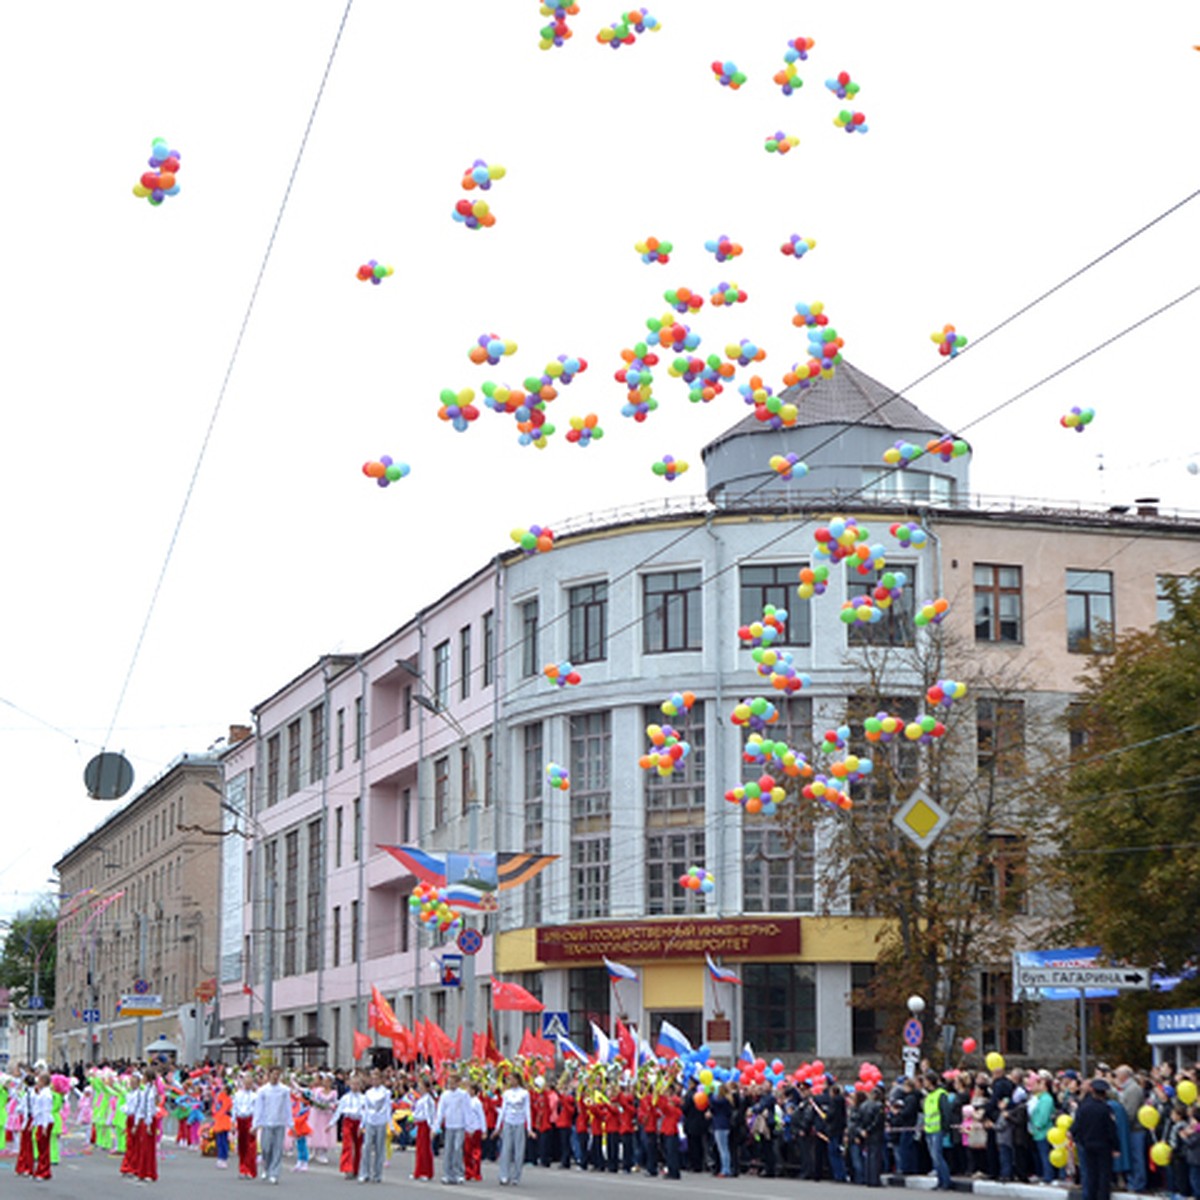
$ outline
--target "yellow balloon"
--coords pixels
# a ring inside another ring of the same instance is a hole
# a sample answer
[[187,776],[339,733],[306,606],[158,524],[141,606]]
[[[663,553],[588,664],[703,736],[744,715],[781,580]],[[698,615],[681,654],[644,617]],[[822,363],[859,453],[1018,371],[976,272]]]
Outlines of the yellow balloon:
[[[1005,1069],[1005,1059],[999,1052],[993,1051],[988,1053],[985,1060],[986,1066],[989,1071],[999,1071]],[[919,724],[916,728],[920,729]]]
[[1151,1148],[1150,1153],[1150,1157],[1155,1164],[1161,1167],[1165,1167],[1171,1162],[1172,1152],[1170,1145],[1165,1142],[1161,1141],[1155,1143]]
[[1160,1116],[1158,1110],[1153,1105],[1145,1104],[1139,1108],[1137,1116],[1140,1124],[1147,1130],[1152,1130],[1156,1128],[1160,1120]]
[[1073,1122],[1072,1115],[1065,1113],[1061,1113],[1056,1119],[1055,1124],[1060,1128],[1066,1130],[1070,1128]]
[[1177,1096],[1180,1101],[1186,1105],[1190,1105],[1196,1102],[1198,1093],[1196,1084],[1189,1079],[1184,1079],[1179,1082],[1177,1088]]
[[1055,1125],[1048,1130],[1047,1135],[1048,1142],[1055,1147],[1064,1146],[1067,1140],[1067,1134],[1065,1130],[1059,1126]]
[[1057,1168],[1062,1168],[1066,1166],[1068,1159],[1068,1155],[1066,1149],[1061,1146],[1056,1146],[1049,1154],[1049,1160],[1052,1165]]

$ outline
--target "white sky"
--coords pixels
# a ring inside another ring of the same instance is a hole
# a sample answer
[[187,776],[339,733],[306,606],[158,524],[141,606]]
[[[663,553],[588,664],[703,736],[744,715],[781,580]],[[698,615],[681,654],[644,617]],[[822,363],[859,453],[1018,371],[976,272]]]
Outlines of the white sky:
[[[806,346],[790,322],[794,302],[822,300],[853,364],[902,388],[940,361],[928,335],[948,322],[975,338],[1200,185],[1190,121],[1200,95],[1200,15],[1193,5],[972,4],[655,0],[661,31],[614,52],[593,40],[621,6],[585,0],[566,48],[540,53],[536,0],[356,1],[349,20],[143,650],[109,748],[127,752],[143,784],[182,750],[201,750],[322,652],[369,646],[508,544],[510,528],[703,490],[699,447],[747,412],[734,388],[703,409],[659,368],[659,410],[640,426],[618,415],[625,394],[611,375],[668,288],[738,281],[750,302],[691,318],[707,352],[747,336],[769,351],[761,370],[773,386]],[[0,246],[4,428],[0,456],[4,572],[0,664],[0,756],[6,788],[0,855],[0,917],[11,915],[43,888],[51,863],[112,810],[85,799],[80,772],[105,737],[343,8],[342,0],[208,0],[202,3],[10,4],[0,22],[0,142],[8,172]],[[1200,511],[1200,479],[1184,469],[1200,448],[1193,355],[1200,296],[970,430],[977,492],[1117,502],[1152,493],[1170,505]],[[906,394],[932,416],[957,429],[1199,282],[1200,200],[1185,207],[1057,296]],[[521,379],[561,352],[586,357],[591,366],[551,407],[560,435],[546,451],[518,447],[511,420],[486,411],[466,435],[436,420],[439,389]],[[462,172],[477,156],[508,168],[488,196],[499,223],[475,234],[450,220]],[[156,135],[182,151],[181,193],[156,210],[130,195]],[[850,137],[831,125],[840,104],[822,83],[843,68],[852,73],[871,132]],[[816,38],[799,93],[785,99],[771,80],[789,37]],[[472,366],[465,351],[485,330],[520,343],[517,356],[495,369]],[[383,492],[359,473],[364,460],[386,453],[412,464],[412,475]],[[564,443],[568,417],[596,411],[607,436],[585,451]],[[632,244],[652,233],[676,244],[669,267],[643,267]],[[743,257],[717,267],[702,242],[724,232],[745,246]],[[708,64],[730,58],[751,78],[738,93],[717,86]],[[1080,437],[1057,426],[1072,403],[1096,407],[1096,422]],[[670,486],[649,470],[665,452],[691,461],[691,472]],[[787,157],[764,154],[763,139],[778,128],[802,139]],[[396,267],[379,288],[354,279],[369,257]],[[819,242],[800,263],[777,252],[792,232]]]

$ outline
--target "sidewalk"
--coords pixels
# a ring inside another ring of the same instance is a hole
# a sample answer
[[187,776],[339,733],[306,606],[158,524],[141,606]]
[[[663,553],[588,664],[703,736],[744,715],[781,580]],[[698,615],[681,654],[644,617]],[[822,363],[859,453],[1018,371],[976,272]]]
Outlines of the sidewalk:
[[[1081,1200],[1083,1194],[1080,1186],[1060,1182],[1047,1185],[1015,1182],[1002,1183],[989,1179],[952,1178],[952,1191],[991,1197],[1003,1197],[1009,1200]],[[915,1175],[884,1174],[883,1181],[885,1186],[930,1191],[936,1189],[936,1178],[933,1174]],[[1110,1200],[1146,1200],[1146,1194],[1112,1190]],[[1160,1196],[1166,1200],[1170,1193],[1162,1192]]]

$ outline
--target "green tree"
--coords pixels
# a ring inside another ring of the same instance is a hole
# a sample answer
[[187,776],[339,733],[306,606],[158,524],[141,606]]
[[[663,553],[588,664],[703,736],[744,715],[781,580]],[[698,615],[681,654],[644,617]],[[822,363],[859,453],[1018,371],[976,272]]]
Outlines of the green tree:
[[6,930],[3,949],[0,953],[0,985],[12,991],[14,1001],[20,1006],[26,1006],[35,993],[35,971],[37,978],[37,994],[41,996],[45,1010],[53,1010],[55,1003],[55,976],[57,941],[57,917],[49,902],[42,902],[33,908],[14,917]]
[[1094,656],[1084,676],[1084,689],[1071,717],[1076,759],[1060,795],[1058,865],[1073,902],[1075,932],[1080,938],[1100,944],[1113,957],[1176,972],[1200,953],[1200,930],[1195,917],[1200,895],[1196,850],[1200,836],[1200,611],[1200,573],[1167,583],[1174,616],[1149,630],[1120,635],[1111,654]]

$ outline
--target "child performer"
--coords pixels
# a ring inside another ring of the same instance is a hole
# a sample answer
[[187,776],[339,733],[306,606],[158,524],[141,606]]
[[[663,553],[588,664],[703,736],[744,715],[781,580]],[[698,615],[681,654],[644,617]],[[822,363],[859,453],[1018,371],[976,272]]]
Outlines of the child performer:
[[430,1086],[427,1079],[423,1078],[418,1083],[418,1098],[413,1109],[413,1119],[416,1126],[416,1144],[414,1170],[411,1178],[416,1180],[433,1178],[434,1166],[432,1150],[431,1126],[436,1113],[436,1107],[430,1092]]
[[232,1117],[233,1105],[232,1099],[224,1085],[223,1079],[214,1079],[212,1101],[213,1129],[215,1137],[217,1164],[218,1169],[227,1169],[229,1154],[229,1135],[233,1125]]
[[50,1088],[50,1076],[43,1072],[37,1079],[34,1093],[31,1100],[30,1113],[34,1131],[37,1159],[33,1174],[35,1179],[48,1180],[52,1179],[50,1145],[53,1120],[53,1094]]
[[239,1178],[255,1179],[257,1175],[257,1139],[253,1127],[253,1118],[255,1093],[251,1086],[250,1078],[246,1073],[239,1077],[238,1087],[233,1098],[233,1117],[236,1125],[239,1162]]

